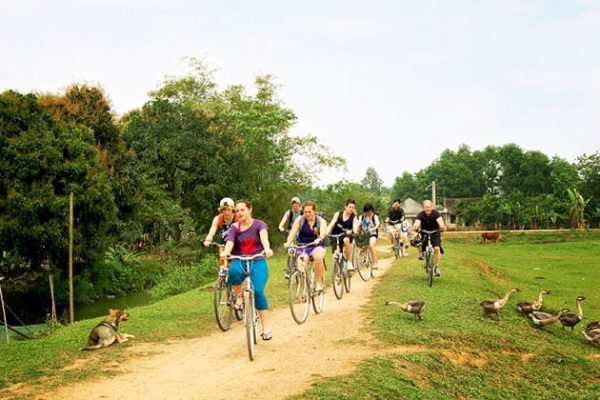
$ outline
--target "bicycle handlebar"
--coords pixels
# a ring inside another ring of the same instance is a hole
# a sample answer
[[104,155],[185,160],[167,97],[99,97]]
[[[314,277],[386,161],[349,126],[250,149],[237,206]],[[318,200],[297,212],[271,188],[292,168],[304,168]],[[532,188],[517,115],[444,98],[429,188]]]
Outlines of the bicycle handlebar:
[[351,236],[351,235],[345,232],[342,233],[334,235],[329,235],[330,238],[335,238],[333,239],[338,238],[344,236]]
[[318,244],[323,242],[324,241],[319,238],[318,241],[316,240],[310,243],[302,244],[291,243],[288,247],[288,249],[304,249],[314,245],[318,245]]
[[400,222],[402,222],[402,220],[395,220],[391,221],[392,220],[388,221],[388,224],[396,224]]
[[440,231],[436,229],[436,230],[429,231],[427,230],[423,230],[423,229],[419,232],[430,235],[436,233]]
[[[209,242],[209,245],[212,246],[218,247],[222,246],[226,246],[225,245],[220,243],[214,242]],[[204,241],[203,243],[205,243]]]
[[249,261],[254,260],[258,258],[266,256],[264,250],[263,252],[252,255],[243,255],[239,256],[235,255],[228,255],[227,258],[229,260],[234,260]]

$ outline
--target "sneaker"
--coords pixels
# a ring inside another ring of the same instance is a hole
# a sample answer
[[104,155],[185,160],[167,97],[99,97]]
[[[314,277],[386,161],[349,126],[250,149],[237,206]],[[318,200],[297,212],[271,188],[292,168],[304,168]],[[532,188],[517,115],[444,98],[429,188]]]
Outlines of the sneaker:
[[404,256],[409,256],[408,252],[406,252],[405,251]]
[[285,279],[289,280],[290,278],[289,274],[287,272],[285,275]]
[[372,269],[375,270],[379,269],[378,265],[377,264],[373,264],[375,265],[372,265]]
[[419,255],[419,259],[418,257],[419,260],[424,260],[424,256],[423,255]]
[[434,271],[435,271],[434,274],[436,277],[440,277],[441,275],[440,267],[439,266],[435,266]]
[[350,271],[354,271],[354,267],[352,262],[350,260],[347,264],[347,270]]

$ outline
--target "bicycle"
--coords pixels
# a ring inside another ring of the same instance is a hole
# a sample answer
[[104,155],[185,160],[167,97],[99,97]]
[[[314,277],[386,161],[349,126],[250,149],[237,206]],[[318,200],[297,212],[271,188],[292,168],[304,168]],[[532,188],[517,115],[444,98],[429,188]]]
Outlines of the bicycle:
[[[309,267],[310,281],[305,267],[306,254],[298,252],[300,250],[316,244],[316,241],[308,244],[292,244],[289,246],[288,255],[292,257],[296,261],[294,271],[290,276],[289,285],[289,297],[288,297],[291,314],[296,323],[301,324],[308,318],[311,302],[316,315],[322,311],[324,302],[324,289],[317,292],[316,288],[314,260],[310,256],[309,261]],[[323,273],[321,281],[323,289],[325,284],[325,277]],[[297,259],[301,259],[301,269],[298,268]]]
[[370,278],[374,276],[371,254],[369,250],[370,233],[367,230],[360,235],[357,235],[356,240],[356,244],[354,249],[356,254],[353,255],[353,259],[357,261],[355,266],[362,280],[366,282],[370,280]]
[[254,287],[250,278],[251,268],[254,260],[265,256],[264,252],[249,256],[235,256],[231,255],[226,258],[229,260],[239,260],[243,264],[245,263],[244,269],[245,277],[246,277],[242,285],[244,287],[243,292],[244,301],[243,303],[242,312],[244,324],[246,331],[248,353],[250,361],[253,361],[255,357],[255,346],[257,343],[257,335],[256,330],[258,323],[259,316],[255,306],[255,302]]
[[424,263],[428,278],[428,284],[430,288],[433,282],[434,268],[434,249],[431,243],[431,235],[437,233],[438,230],[429,231],[425,230],[421,230],[422,238],[423,241],[426,241],[425,258]]
[[[347,261],[345,256],[345,252],[340,249],[339,238],[348,234],[344,233],[341,233],[339,234],[330,236],[335,242],[335,248],[333,256],[333,261],[332,284],[336,298],[341,301],[345,289],[348,294],[351,288],[351,284],[352,272],[347,270]],[[354,255],[354,248],[353,253]]]
[[389,221],[389,222],[393,227],[393,241],[392,250],[396,259],[401,258],[404,254],[404,244],[403,240],[396,227],[396,225],[400,223],[400,220],[395,220],[393,221]]
[[[240,321],[243,317],[241,310],[232,311],[237,298],[236,294],[235,294],[227,283],[228,263],[227,259],[219,258],[218,276],[213,289],[213,303],[215,316],[218,327],[224,332],[230,329],[232,322],[232,315],[235,314],[237,320]],[[224,245],[219,243],[211,242],[209,245],[219,247],[219,253],[223,251]]]

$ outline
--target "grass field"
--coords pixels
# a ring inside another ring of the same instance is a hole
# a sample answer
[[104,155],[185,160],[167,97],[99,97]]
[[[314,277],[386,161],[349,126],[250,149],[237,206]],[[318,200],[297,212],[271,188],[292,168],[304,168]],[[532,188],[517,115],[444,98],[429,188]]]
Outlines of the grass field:
[[[368,309],[375,320],[372,327],[378,339],[395,345],[420,344],[425,350],[416,353],[378,357],[363,363],[354,374],[321,381],[296,399],[390,399],[394,398],[437,399],[463,398],[476,399],[600,399],[600,349],[587,343],[581,333],[581,325],[600,317],[600,235],[596,233],[542,233],[531,235],[509,234],[498,244],[479,245],[473,235],[444,240],[445,255],[442,262],[442,278],[434,281],[433,288],[428,288],[422,265],[415,257],[398,260],[374,293]],[[541,289],[549,289],[553,293],[545,298],[544,309],[554,311],[566,306],[574,310],[575,299],[580,293],[588,299],[583,303],[584,321],[572,332],[561,329],[560,322],[542,330],[533,327],[531,323],[515,311],[516,302],[536,299]],[[482,299],[501,297],[513,286],[522,290],[513,296],[501,315],[501,323],[493,317],[483,316],[478,305]],[[382,306],[389,299],[401,301],[416,299],[428,301],[427,308],[420,322],[394,308]]]
[[[514,307],[517,302],[536,298],[541,288],[553,291],[545,300],[544,309],[554,311],[566,306],[574,310],[574,299],[580,294],[585,295],[583,324],[600,317],[600,232],[568,233],[505,234],[499,244],[478,245],[476,237],[467,235],[444,239],[445,254],[442,265],[443,278],[435,280],[433,288],[427,288],[425,275],[413,249],[411,256],[397,261],[375,289],[368,308],[374,322],[369,329],[381,340],[399,346],[419,344],[423,351],[377,357],[362,363],[354,374],[318,381],[313,388],[293,398],[302,399],[386,399],[407,398],[430,399],[466,398],[473,399],[538,399],[600,398],[600,349],[585,342],[579,325],[573,333],[561,330],[560,323],[541,330],[534,328],[528,320],[517,314]],[[32,341],[11,342],[11,346],[0,346],[0,387],[19,382],[58,385],[97,374],[97,364],[123,357],[125,346],[115,346],[93,354],[81,352],[90,330],[98,321],[88,319],[60,329],[52,336]],[[212,292],[205,287],[131,310],[131,320],[125,323],[123,331],[136,335],[136,342],[161,342],[167,339],[198,337],[217,330],[212,311]],[[270,261],[270,278],[267,289],[272,308],[287,305],[286,281],[282,279],[285,259],[280,256]],[[501,322],[481,314],[478,304],[483,299],[501,297],[512,286],[522,290],[513,296],[503,312]],[[386,300],[405,300],[422,299],[428,302],[423,321],[415,322],[412,316],[383,305]],[[82,356],[87,360],[77,368],[69,370],[62,369]]]

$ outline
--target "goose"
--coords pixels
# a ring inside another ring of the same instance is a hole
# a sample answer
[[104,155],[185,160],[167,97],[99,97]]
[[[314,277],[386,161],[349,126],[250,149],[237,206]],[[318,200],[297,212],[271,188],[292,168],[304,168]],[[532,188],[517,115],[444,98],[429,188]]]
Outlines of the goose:
[[593,335],[600,334],[600,321],[594,321],[589,323],[588,323],[585,328],[584,331],[586,333],[593,336]]
[[479,303],[482,309],[485,314],[490,314],[495,313],[499,321],[499,311],[503,309],[507,302],[511,294],[520,291],[517,287],[509,290],[509,292],[501,299],[496,299],[484,300]]
[[583,316],[583,312],[581,302],[587,298],[582,296],[578,296],[576,300],[577,313],[569,312],[565,313],[560,317],[560,321],[562,325],[564,330],[565,326],[570,327],[572,331],[575,326],[582,320]]
[[534,311],[528,315],[532,320],[533,324],[539,327],[547,326],[552,324],[559,320],[562,315],[569,311],[566,309],[562,309],[559,314],[555,315],[549,313],[538,311]]
[[537,301],[522,302],[517,304],[517,310],[521,312],[522,314],[526,315],[534,311],[539,311],[543,304],[543,296],[551,293],[547,290],[542,290],[539,294]]
[[417,318],[422,321],[421,314],[424,310],[426,306],[426,301],[410,301],[403,303],[392,301],[386,301],[385,305],[396,305],[402,310],[409,313],[413,313],[415,316],[415,321]]
[[589,342],[595,344],[600,344],[600,330],[588,331],[583,331],[582,333]]

